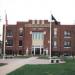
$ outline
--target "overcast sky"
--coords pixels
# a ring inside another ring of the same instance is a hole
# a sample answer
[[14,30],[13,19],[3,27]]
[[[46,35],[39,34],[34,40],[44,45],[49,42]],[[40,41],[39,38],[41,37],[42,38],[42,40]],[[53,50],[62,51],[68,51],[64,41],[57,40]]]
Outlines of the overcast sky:
[[0,26],[0,34],[2,34],[2,24],[6,23],[5,22],[5,10],[6,10],[8,17],[8,23],[11,24],[16,24],[17,21],[26,21],[30,19],[34,19],[32,20],[36,19],[38,20],[42,19],[42,20],[46,19],[50,20],[50,14],[52,13],[57,20],[59,21],[63,24],[75,24],[75,0],[0,0],[0,14],[2,21],[1,19]]

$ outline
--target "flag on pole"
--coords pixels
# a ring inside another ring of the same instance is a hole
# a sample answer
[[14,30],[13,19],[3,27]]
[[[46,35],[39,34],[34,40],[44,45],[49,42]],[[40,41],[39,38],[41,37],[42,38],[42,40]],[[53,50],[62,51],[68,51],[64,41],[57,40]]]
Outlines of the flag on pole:
[[51,15],[51,19],[54,20],[55,24],[58,24],[58,22],[52,14]]

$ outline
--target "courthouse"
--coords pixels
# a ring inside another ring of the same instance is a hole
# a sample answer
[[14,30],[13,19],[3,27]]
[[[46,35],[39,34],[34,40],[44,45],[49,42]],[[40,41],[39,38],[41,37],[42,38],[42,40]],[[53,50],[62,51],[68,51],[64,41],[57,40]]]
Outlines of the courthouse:
[[[23,22],[25,21],[21,22],[23,21],[18,21],[15,25],[9,24],[6,26],[6,40],[5,53],[9,55],[26,55],[24,54],[33,55],[40,55],[47,54],[49,55],[51,51],[51,54],[52,56],[56,55],[54,56],[59,56],[63,54],[66,55],[75,55],[75,25],[64,25],[59,22],[56,24],[55,22],[51,22],[47,20],[28,20],[30,21],[25,22],[27,21]],[[3,38],[4,36],[4,28],[5,24],[3,27]],[[50,31],[50,23],[51,25],[51,32]],[[50,47],[50,40],[51,42],[51,48]],[[50,32],[51,34],[50,36]],[[51,40],[50,39],[51,37]],[[52,49],[50,50],[52,51],[49,50]]]

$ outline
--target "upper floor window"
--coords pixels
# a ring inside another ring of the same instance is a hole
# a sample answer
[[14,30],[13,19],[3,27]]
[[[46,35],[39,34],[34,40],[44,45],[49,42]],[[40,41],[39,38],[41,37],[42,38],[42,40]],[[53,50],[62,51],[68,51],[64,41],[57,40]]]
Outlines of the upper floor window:
[[57,28],[54,28],[54,38],[58,37],[57,36]]
[[19,40],[19,46],[22,46],[22,40]]
[[71,47],[71,41],[64,41],[64,47],[67,48]]
[[19,28],[19,36],[23,36],[23,28]]
[[71,31],[64,31],[64,37],[71,37]]
[[13,40],[12,39],[8,39],[6,42],[6,46],[13,46]]
[[32,24],[35,24],[35,20],[32,20]]
[[44,20],[42,20],[42,24],[44,24]]
[[56,48],[57,48],[57,41],[55,39],[53,42],[53,47]]
[[43,32],[32,32],[32,39],[35,40],[43,40],[44,38]]
[[40,22],[41,21],[37,20],[37,24],[40,24]]
[[7,36],[13,36],[13,32],[11,30],[7,30],[6,35]]

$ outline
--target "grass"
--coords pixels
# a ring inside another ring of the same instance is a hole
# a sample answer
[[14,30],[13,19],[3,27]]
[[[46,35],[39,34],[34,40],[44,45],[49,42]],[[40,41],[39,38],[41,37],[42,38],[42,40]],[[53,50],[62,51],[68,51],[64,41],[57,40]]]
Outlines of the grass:
[[61,64],[50,64],[36,65],[26,65],[8,74],[9,75],[75,75],[75,60],[66,60],[67,63]]

